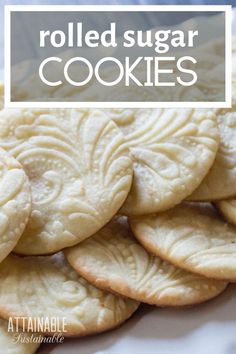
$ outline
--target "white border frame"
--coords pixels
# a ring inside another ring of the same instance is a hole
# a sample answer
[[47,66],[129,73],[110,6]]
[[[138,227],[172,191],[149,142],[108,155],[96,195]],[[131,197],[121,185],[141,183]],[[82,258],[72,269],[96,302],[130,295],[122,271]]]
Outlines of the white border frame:
[[[4,71],[5,93],[5,107],[10,108],[20,108],[24,107],[35,108],[100,108],[147,108],[145,107],[156,108],[186,107],[195,108],[229,108],[232,104],[232,86],[231,82],[232,68],[232,5],[5,5],[5,24],[4,29],[5,53],[5,67]],[[138,11],[191,11],[195,12],[199,11],[208,12],[225,12],[225,88],[225,96],[226,100],[223,102],[11,102],[11,59],[11,40],[11,29],[10,16],[12,11],[17,12],[26,12],[39,11],[50,12],[55,11],[59,12],[64,11],[95,11],[99,12],[112,11],[125,11],[129,12]]]

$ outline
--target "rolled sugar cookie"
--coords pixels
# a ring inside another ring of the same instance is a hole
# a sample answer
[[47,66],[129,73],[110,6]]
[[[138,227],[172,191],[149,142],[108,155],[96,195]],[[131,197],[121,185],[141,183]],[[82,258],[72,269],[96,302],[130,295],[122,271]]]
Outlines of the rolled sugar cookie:
[[216,202],[215,201],[215,205],[217,208],[221,213],[226,220],[231,223],[236,225],[236,199],[230,199],[228,200],[224,200]]
[[[4,320],[0,319],[0,347],[4,354],[34,354],[40,345],[39,343],[34,343],[32,340],[32,336],[37,337],[37,335],[23,332],[19,331],[20,332],[9,332],[8,329],[8,322]],[[26,341],[25,343],[22,341]]]
[[69,262],[72,266],[80,275],[99,288],[108,290],[139,301],[160,306],[176,306],[191,305],[211,299],[221,293],[226,288],[227,282],[208,279],[185,271],[177,268],[157,257],[150,254],[141,246],[137,242],[133,236],[125,218],[120,218],[112,221],[94,236],[76,246],[65,250],[65,254]]
[[138,215],[147,214],[168,209],[179,203],[194,191],[206,175],[214,160],[218,146],[219,139],[215,113],[209,110],[191,109],[111,109],[106,111],[109,117],[113,119],[126,136],[127,144],[132,154],[134,163],[134,178],[131,191],[122,209],[122,213],[126,215]]
[[36,255],[53,253],[65,247],[73,245],[90,236],[108,222],[121,206],[126,198],[132,182],[132,162],[122,134],[113,121],[109,121],[101,110],[50,110],[6,109],[0,112],[0,145],[11,152],[23,166],[30,181],[32,192],[32,213],[26,229],[15,250],[19,254]]
[[234,105],[232,109],[221,109],[217,114],[218,123],[220,135],[220,145],[214,163],[209,172],[200,185],[189,198],[190,200],[199,201],[208,201],[224,199],[236,195],[236,120],[236,105]]
[[236,281],[236,228],[222,220],[215,209],[209,204],[192,205],[191,203],[180,205],[168,211],[159,214],[147,216],[130,218],[130,224],[133,232],[140,243],[148,250],[175,265],[186,270],[191,271],[210,278],[220,279],[230,281]]
[[[47,335],[60,334],[56,331],[65,330],[62,334],[64,337],[77,336],[83,336],[102,332],[113,328],[119,325],[131,316],[133,312],[137,309],[139,303],[135,301],[121,298],[100,290],[96,288],[83,279],[79,277],[66,261],[62,253],[58,253],[52,256],[38,257],[19,257],[11,255],[0,264],[0,280],[1,284],[0,295],[0,314],[2,318],[15,317],[24,317],[31,318],[32,326],[35,324],[32,318],[48,318],[50,324],[50,318],[55,318],[59,325],[55,332],[52,332],[53,328],[41,328],[41,333]],[[39,328],[33,327],[34,331]],[[19,318],[19,326],[21,322]]]
[[29,181],[19,162],[0,147],[0,262],[13,250],[20,238],[27,224],[31,210],[31,195]]

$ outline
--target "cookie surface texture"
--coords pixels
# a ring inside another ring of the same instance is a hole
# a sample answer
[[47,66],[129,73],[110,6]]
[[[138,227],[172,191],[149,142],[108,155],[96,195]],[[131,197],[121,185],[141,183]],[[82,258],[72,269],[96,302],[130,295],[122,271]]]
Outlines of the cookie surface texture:
[[232,109],[223,109],[218,112],[217,117],[220,135],[220,145],[214,163],[209,172],[200,185],[189,198],[190,200],[201,201],[210,201],[228,198],[236,195],[236,120],[236,105],[234,105]]
[[[130,317],[137,308],[139,303],[130,299],[125,300],[121,298],[100,290],[91,285],[85,280],[78,276],[65,259],[62,253],[58,253],[52,256],[26,257],[9,256],[0,265],[0,278],[2,286],[0,292],[0,313],[3,318],[8,318],[9,316],[28,317],[37,318],[35,317],[56,318],[62,330],[64,320],[65,328],[64,336],[82,336],[90,334],[97,333],[116,327]],[[55,334],[46,330],[45,335]]]
[[133,232],[140,243],[148,250],[173,264],[189,271],[195,272],[206,277],[231,281],[236,281],[236,228],[222,220],[212,204],[202,203],[198,204],[194,203],[180,205],[166,212],[155,215],[134,218],[130,218],[130,224]]
[[216,202],[215,203],[216,206],[226,220],[231,223],[236,225],[236,199],[230,199],[228,200],[224,200]]
[[131,191],[122,209],[122,213],[126,215],[141,215],[165,210],[174,206],[193,192],[205,176],[213,163],[218,146],[219,139],[215,113],[208,110],[184,109],[111,109],[106,111],[109,117],[113,119],[126,136],[127,144],[132,154],[134,162],[134,179]]
[[65,254],[69,262],[76,271],[83,277],[96,286],[134,299],[140,301],[160,306],[178,306],[191,305],[211,299],[221,293],[225,288],[228,283],[209,279],[182,270],[177,268],[155,256],[151,255],[140,245],[137,242],[133,236],[127,222],[123,217],[112,221],[95,235],[76,246],[65,250]]
[[22,237],[15,250],[18,253],[32,255],[49,254],[75,244],[90,236],[108,222],[121,206],[126,198],[132,182],[132,163],[128,150],[124,145],[124,139],[122,134],[115,124],[107,118],[101,110],[42,110],[12,109],[0,111],[0,145],[11,152],[23,166],[30,181],[32,193],[32,211],[29,223]]
[[0,147],[0,262],[13,250],[20,238],[27,224],[31,210],[31,194],[29,181],[19,162]]

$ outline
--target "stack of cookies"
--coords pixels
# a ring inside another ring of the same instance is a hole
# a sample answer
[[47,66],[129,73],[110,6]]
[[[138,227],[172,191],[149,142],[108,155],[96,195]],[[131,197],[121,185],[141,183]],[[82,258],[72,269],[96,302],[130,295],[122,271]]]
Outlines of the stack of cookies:
[[[231,109],[95,109],[1,109],[0,114],[0,263],[0,347],[4,347],[4,353],[29,354],[37,351],[38,343],[12,343],[12,337],[7,331],[7,319],[20,317],[19,325],[36,318],[48,318],[55,317],[67,323],[64,337],[78,337],[102,332],[118,326],[129,318],[136,310],[141,302],[157,306],[190,306],[209,300],[222,293],[229,283],[236,281],[236,192],[236,106]],[[51,336],[56,334],[48,329],[34,335]]]

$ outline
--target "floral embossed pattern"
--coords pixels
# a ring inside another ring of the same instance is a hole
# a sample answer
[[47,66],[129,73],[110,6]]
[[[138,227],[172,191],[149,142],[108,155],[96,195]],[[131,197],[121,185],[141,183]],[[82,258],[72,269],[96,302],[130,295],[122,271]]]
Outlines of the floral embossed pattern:
[[227,283],[201,277],[177,268],[157,257],[150,254],[141,246],[135,240],[128,226],[127,221],[123,218],[118,218],[113,220],[95,235],[82,243],[66,250],[65,254],[69,262],[78,273],[93,284],[98,287],[124,295],[140,301],[161,306],[177,306],[190,305],[208,300],[216,296],[225,289]]
[[0,262],[13,250],[24,230],[28,221],[31,209],[31,197],[29,181],[19,162],[2,149],[0,149]]
[[[130,353],[135,351],[151,353],[198,352],[197,342],[203,342],[205,350],[217,342],[217,349],[223,349],[222,340],[216,341],[215,329],[228,331],[234,320],[234,313],[229,306],[232,296],[232,285],[220,300],[200,308],[177,311],[174,307],[195,305],[214,298],[225,290],[229,282],[236,282],[236,225],[236,195],[236,38],[233,38],[232,108],[207,109],[179,108],[153,109],[145,107],[141,109],[10,109],[4,108],[4,86],[0,84],[0,352],[6,354],[34,354],[40,343],[44,343],[38,352],[72,353]],[[220,97],[222,82],[218,72],[226,69],[222,61],[226,47],[220,38],[210,44],[206,42],[196,58],[199,69],[197,85],[180,88],[173,86],[167,92],[158,86],[159,100],[176,102],[192,95],[193,101],[214,101],[214,97]],[[45,102],[59,95],[68,101],[79,102],[81,98],[103,96],[94,80],[83,88],[64,84],[46,89],[42,85],[37,93]],[[148,101],[150,86],[137,86],[134,82],[127,91],[118,86],[109,88],[104,101],[124,97],[124,102],[130,99]],[[31,65],[29,61],[22,63],[14,73],[25,77],[24,85],[18,86],[16,96],[27,101],[33,92],[35,74],[28,79],[26,73]],[[122,324],[138,309],[140,302],[161,307],[172,307],[170,311],[144,305],[130,323],[115,333],[110,332],[105,336],[74,340],[66,337],[80,337],[104,332]],[[69,73],[74,80],[83,79],[86,72],[75,67]],[[113,68],[105,65],[103,74],[108,80],[117,76]],[[51,68],[46,64],[52,79],[58,80],[56,65]],[[146,70],[141,68],[138,74],[141,81],[147,80]],[[65,64],[72,54],[70,48],[61,59]],[[212,44],[213,55],[206,54]],[[184,344],[184,348],[179,346],[179,338]],[[205,329],[210,341],[205,340]],[[132,348],[137,339],[138,347]],[[167,61],[163,68],[169,69]],[[179,75],[179,69],[172,74]],[[50,348],[46,343],[54,343]]]
[[196,189],[210,168],[214,160],[218,146],[219,140],[216,117],[213,111],[196,109],[111,109],[106,111],[110,118],[112,118],[126,135],[127,145],[130,149],[134,160],[134,180],[131,191],[125,204],[122,209],[122,212],[127,215],[141,215],[168,209],[179,203]]
[[232,109],[222,109],[218,111],[217,116],[220,135],[220,145],[214,163],[206,177],[200,185],[188,199],[206,201],[219,200],[231,197],[236,195],[236,124],[236,106],[234,105]]
[[65,317],[66,332],[62,334],[65,336],[81,336],[104,331],[117,326],[130,317],[137,308],[139,303],[130,299],[125,300],[97,289],[91,285],[85,280],[79,277],[75,272],[68,264],[61,253],[55,255],[46,257],[23,257],[10,256],[0,264],[0,280],[1,284],[0,295],[0,313],[2,317],[8,318],[9,316],[35,318],[44,316],[48,318],[56,316],[61,323]]
[[15,251],[24,254],[47,254],[75,244],[91,235],[108,222],[121,206],[126,198],[129,191],[132,179],[132,163],[121,133],[115,124],[106,118],[105,114],[100,110],[4,110],[0,112],[0,145],[9,151],[23,166],[30,180],[32,195],[32,213],[26,229]]
[[184,269],[212,278],[232,281],[236,281],[236,228],[220,219],[219,215],[211,205],[206,203],[198,204],[185,203],[163,213],[140,217],[134,217],[130,219],[131,228],[137,238],[145,248],[174,264]]

